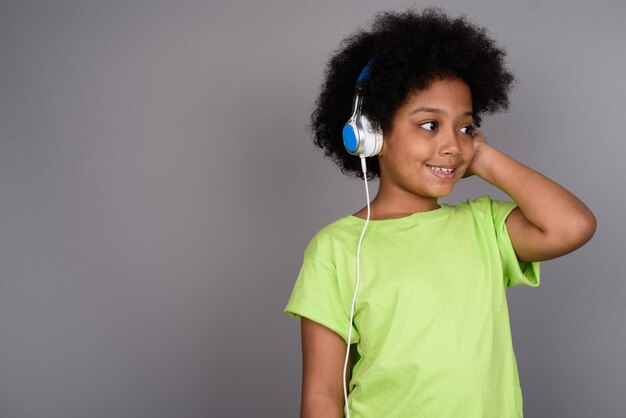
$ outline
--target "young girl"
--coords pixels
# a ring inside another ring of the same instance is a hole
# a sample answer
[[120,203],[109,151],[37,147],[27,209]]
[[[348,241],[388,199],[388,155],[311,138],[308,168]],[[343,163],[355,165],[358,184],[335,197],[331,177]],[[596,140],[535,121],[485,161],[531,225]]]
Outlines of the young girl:
[[[331,59],[312,120],[315,143],[337,162],[344,173],[366,178],[380,176],[379,192],[368,206],[319,230],[305,250],[303,265],[285,312],[301,320],[303,362],[302,417],[405,418],[519,418],[523,416],[522,395],[512,342],[505,291],[506,287],[539,285],[539,261],[551,259],[575,250],[590,239],[596,227],[594,215],[579,199],[557,184],[492,147],[477,128],[483,115],[508,108],[508,93],[514,78],[504,66],[504,51],[481,29],[464,18],[451,18],[436,8],[420,12],[384,13],[377,16],[370,31],[360,31],[347,39]],[[495,201],[485,196],[453,206],[438,203],[439,198],[449,195],[460,178],[476,175],[508,194],[515,203]],[[344,127],[350,117],[352,126]]]

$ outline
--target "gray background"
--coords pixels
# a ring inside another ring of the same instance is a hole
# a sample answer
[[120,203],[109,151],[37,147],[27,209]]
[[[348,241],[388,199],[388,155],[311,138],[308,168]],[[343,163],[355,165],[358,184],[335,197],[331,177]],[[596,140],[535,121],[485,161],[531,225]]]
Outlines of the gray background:
[[[295,417],[299,408],[300,372],[299,324],[282,313],[309,239],[319,227],[364,205],[363,182],[345,177],[313,147],[306,128],[328,55],[342,39],[379,10],[427,3],[323,0],[314,2],[266,1],[3,1],[0,5],[0,412],[2,418],[133,417]],[[542,285],[537,289],[517,288],[507,291],[527,417],[626,417],[626,315],[624,270],[625,140],[625,3],[620,1],[447,1],[439,2],[453,14],[466,13],[484,26],[507,49],[509,62],[519,81],[508,113],[486,118],[483,130],[493,145],[556,180],[582,198],[596,214],[600,224],[594,240],[575,253],[543,264]],[[503,195],[480,180],[468,179],[445,201],[454,202],[487,193],[500,199]]]

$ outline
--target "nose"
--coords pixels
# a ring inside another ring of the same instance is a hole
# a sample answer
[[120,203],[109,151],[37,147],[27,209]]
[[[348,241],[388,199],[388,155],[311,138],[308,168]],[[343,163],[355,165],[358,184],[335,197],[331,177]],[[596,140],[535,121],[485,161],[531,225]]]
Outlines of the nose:
[[463,150],[457,132],[451,132],[453,133],[448,132],[447,134],[442,135],[442,140],[439,151],[440,155],[445,156],[458,156],[462,154]]

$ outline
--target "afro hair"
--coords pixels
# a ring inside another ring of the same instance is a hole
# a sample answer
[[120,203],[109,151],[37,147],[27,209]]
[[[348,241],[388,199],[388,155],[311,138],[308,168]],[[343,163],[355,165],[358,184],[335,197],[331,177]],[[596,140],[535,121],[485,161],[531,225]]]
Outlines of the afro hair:
[[[431,81],[437,78],[460,78],[469,86],[472,97],[474,123],[480,127],[481,115],[508,109],[508,95],[515,79],[504,64],[505,52],[488,36],[485,28],[477,26],[464,17],[452,18],[439,8],[429,8],[419,12],[412,10],[401,12],[382,12],[375,16],[370,30],[360,30],[343,40],[338,49],[332,54],[325,71],[325,78],[311,118],[311,129],[315,145],[323,149],[326,155],[336,162],[344,174],[363,177],[358,156],[350,155],[345,149],[342,139],[342,130],[351,113],[357,77],[366,64],[372,61],[369,77],[362,85],[363,102],[362,111],[382,133],[389,132],[394,113],[404,102],[410,93],[426,89]],[[368,173],[372,178],[381,175],[377,158],[371,156],[368,160]]]

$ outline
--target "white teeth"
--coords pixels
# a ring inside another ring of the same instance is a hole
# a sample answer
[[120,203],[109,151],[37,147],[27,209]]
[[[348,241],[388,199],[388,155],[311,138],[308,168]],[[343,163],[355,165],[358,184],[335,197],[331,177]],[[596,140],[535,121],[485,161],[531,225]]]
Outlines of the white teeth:
[[451,168],[446,168],[431,166],[429,166],[433,171],[445,173],[450,173],[454,170]]

